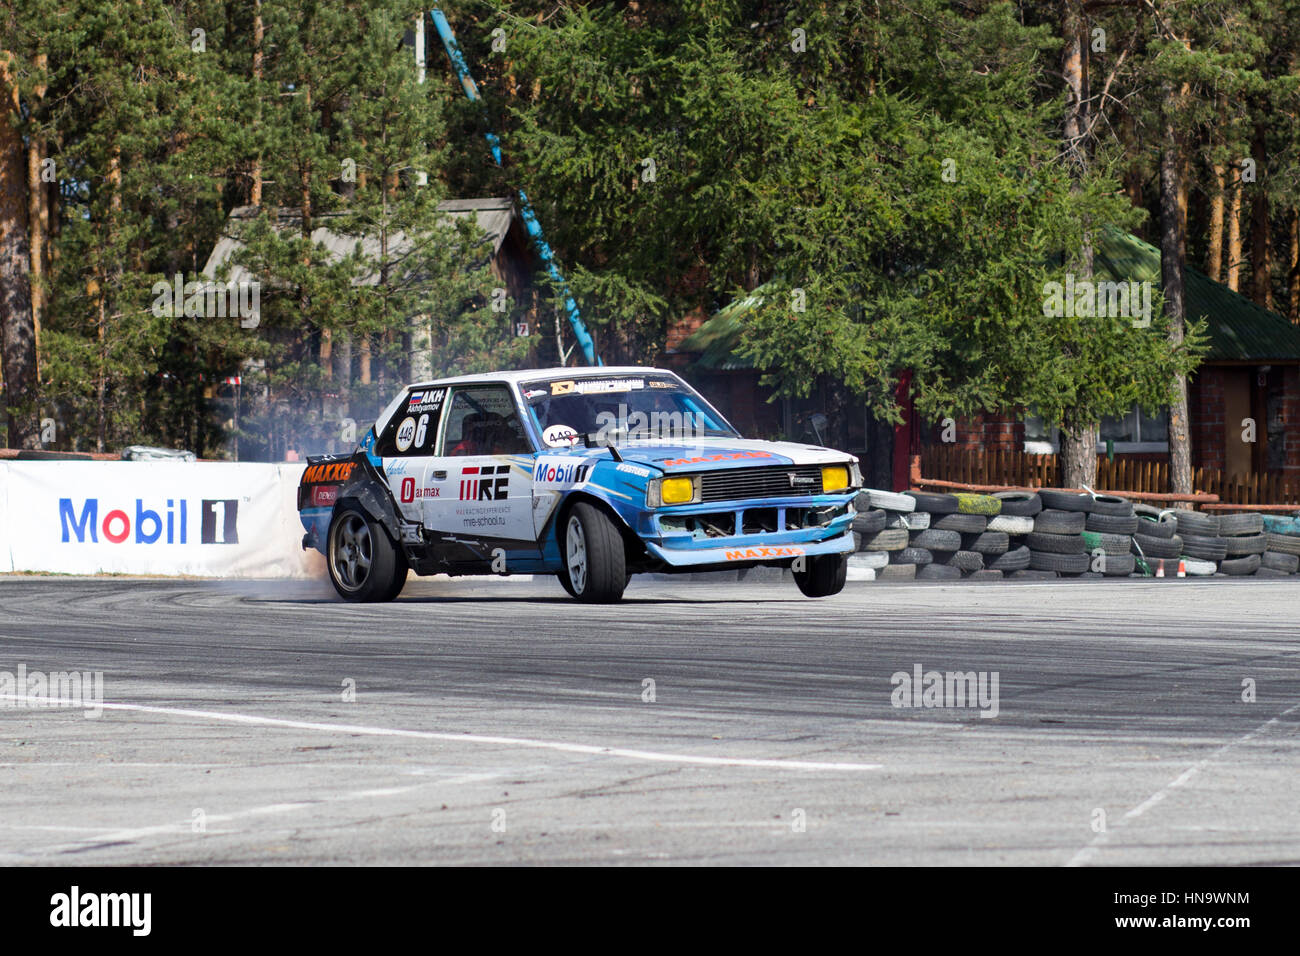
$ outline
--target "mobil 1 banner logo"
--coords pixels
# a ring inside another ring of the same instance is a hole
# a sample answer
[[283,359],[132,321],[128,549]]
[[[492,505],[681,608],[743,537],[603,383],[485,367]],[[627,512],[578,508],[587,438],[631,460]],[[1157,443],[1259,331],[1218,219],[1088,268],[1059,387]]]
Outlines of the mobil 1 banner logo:
[[237,524],[238,499],[221,499],[215,500],[203,499],[201,503],[201,544],[238,544]]
[[238,499],[169,499],[155,500],[136,498],[133,503],[105,500],[95,497],[81,499],[59,498],[59,518],[62,543],[87,544],[187,545],[194,542],[193,525],[197,509],[200,544],[237,544]]

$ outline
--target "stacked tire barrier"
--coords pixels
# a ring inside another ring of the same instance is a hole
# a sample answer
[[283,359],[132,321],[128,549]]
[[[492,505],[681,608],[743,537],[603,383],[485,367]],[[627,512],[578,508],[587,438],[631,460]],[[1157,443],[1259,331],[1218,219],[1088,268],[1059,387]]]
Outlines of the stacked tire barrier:
[[1076,577],[1287,576],[1300,572],[1300,518],[1274,518],[1252,513],[1219,515],[1138,505],[1118,496],[1048,489],[980,494],[895,493],[866,489],[857,495],[854,528],[859,546],[850,566],[870,569],[882,580],[937,580]]

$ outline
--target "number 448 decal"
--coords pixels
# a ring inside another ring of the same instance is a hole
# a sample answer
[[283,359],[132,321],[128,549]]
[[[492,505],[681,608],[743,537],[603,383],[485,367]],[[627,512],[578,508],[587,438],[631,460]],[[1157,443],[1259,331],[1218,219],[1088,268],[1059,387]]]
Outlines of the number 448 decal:
[[412,447],[420,448],[424,447],[430,415],[426,413],[420,415],[418,421],[412,416],[406,417],[399,426],[395,438],[395,444],[398,451],[404,453]]

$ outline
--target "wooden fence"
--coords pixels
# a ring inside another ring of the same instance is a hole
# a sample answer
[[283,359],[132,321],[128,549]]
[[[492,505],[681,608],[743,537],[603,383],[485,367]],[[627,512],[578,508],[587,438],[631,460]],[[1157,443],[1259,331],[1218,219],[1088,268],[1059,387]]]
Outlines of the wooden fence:
[[[973,451],[948,445],[932,445],[921,453],[921,472],[924,478],[978,485],[1007,485],[1029,487],[1061,487],[1058,455],[1004,451]],[[1223,503],[1246,504],[1300,504],[1300,478],[1285,479],[1277,474],[1226,475],[1219,470],[1195,469],[1193,475],[1193,491],[1217,494]],[[1160,494],[1170,492],[1168,461],[1120,457],[1111,462],[1099,454],[1097,491],[1124,491]]]

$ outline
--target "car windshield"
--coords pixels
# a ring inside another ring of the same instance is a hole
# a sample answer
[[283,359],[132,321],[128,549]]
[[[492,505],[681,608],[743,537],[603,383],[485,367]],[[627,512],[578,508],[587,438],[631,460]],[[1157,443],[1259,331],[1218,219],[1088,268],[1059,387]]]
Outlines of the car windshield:
[[648,375],[569,378],[556,378],[522,383],[522,393],[533,420],[547,445],[555,447],[581,443],[584,436],[615,443],[638,439],[681,441],[710,436],[738,437],[736,431],[697,393],[674,376]]

